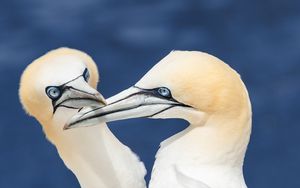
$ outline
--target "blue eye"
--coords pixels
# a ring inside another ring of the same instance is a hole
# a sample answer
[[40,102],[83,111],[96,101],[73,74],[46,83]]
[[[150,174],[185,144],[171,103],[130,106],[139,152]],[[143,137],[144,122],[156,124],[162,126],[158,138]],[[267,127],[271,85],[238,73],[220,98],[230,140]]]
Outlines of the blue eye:
[[50,86],[46,88],[46,93],[48,97],[54,100],[59,98],[61,95],[61,91],[58,87],[52,86]]
[[168,88],[164,87],[159,87],[161,88],[158,88],[157,92],[162,96],[166,98],[171,98],[172,96],[171,97],[171,92]]
[[88,81],[90,77],[90,75],[88,70],[87,67],[84,71],[83,76],[85,81],[88,82]]

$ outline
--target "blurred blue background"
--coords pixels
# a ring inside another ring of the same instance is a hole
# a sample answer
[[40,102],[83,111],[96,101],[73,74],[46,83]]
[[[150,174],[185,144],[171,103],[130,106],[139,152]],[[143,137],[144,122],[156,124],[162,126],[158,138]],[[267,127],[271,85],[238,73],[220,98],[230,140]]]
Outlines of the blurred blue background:
[[[92,56],[98,64],[101,75],[101,81],[99,89],[106,98],[132,85],[158,61],[174,49],[183,50],[199,50],[208,52],[224,60],[240,73],[249,90],[253,106],[253,132],[245,161],[245,179],[250,188],[265,188],[300,187],[300,152],[299,147],[300,127],[298,122],[300,109],[299,95],[300,91],[300,1],[292,0],[262,0],[244,1],[222,0],[201,1],[159,0],[143,1],[125,0],[121,1],[111,0],[62,0],[58,1],[40,0],[19,1],[15,0],[0,0],[0,97],[1,101],[0,146],[0,188],[46,188],[79,187],[76,179],[59,158],[55,148],[46,140],[38,123],[24,113],[18,99],[18,86],[21,73],[32,60],[57,47],[66,46],[83,50]],[[137,119],[111,123],[110,127],[117,136],[137,153],[146,164],[149,178],[156,150],[162,140],[183,129],[186,123],[182,121]]]

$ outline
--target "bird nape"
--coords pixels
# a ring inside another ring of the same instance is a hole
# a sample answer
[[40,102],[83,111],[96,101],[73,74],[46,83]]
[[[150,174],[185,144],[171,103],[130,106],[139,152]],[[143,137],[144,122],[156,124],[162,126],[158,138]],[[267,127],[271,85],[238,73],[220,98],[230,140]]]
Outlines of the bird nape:
[[219,188],[246,188],[243,173],[243,163],[245,154],[250,137],[252,116],[250,101],[247,90],[239,75],[231,68],[219,59],[211,55],[195,51],[173,51],[158,63],[132,87],[108,99],[106,107],[88,108],[77,114],[65,125],[64,129],[71,129],[77,127],[89,127],[96,124],[124,119],[141,117],[152,118],[181,118],[186,120],[191,124],[188,128],[162,142],[154,164],[149,187],[154,188],[170,187],[175,188],[189,187],[194,188],[204,187]]
[[49,141],[55,145],[60,156],[66,165],[76,176],[82,188],[93,188],[97,187],[106,188],[146,188],[144,177],[146,173],[143,163],[138,158],[129,148],[121,143],[112,133],[108,128],[105,123],[98,123],[99,126],[73,130],[63,131],[63,127],[69,118],[76,114],[82,108],[86,106],[93,106],[100,107],[107,103],[100,93],[96,90],[99,77],[97,67],[92,58],[86,54],[77,50],[66,48],[59,48],[46,54],[32,62],[25,70],[21,78],[19,94],[21,102],[26,112],[37,119],[40,123]]

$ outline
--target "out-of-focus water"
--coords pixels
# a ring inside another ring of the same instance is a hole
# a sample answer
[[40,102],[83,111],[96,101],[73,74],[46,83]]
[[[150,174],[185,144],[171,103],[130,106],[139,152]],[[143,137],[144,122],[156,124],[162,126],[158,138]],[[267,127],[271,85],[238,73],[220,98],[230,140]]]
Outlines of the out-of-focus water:
[[[101,81],[99,89],[104,96],[108,97],[132,85],[150,68],[173,49],[206,51],[224,60],[240,73],[249,90],[253,106],[253,133],[245,161],[245,177],[249,188],[265,188],[300,187],[299,175],[300,165],[299,135],[300,131],[299,119],[300,105],[299,99],[300,89],[300,2],[295,0],[238,1],[228,0],[196,1],[164,0],[141,1],[127,0],[122,1],[110,0],[63,0],[59,1],[35,0],[20,1],[12,0],[0,0],[0,89],[1,108],[0,139],[0,188],[52,188],[79,187],[76,179],[59,158],[55,149],[46,139],[38,123],[24,113],[18,99],[19,78],[25,67],[33,60],[49,50],[62,46],[66,46],[83,50],[92,56],[98,64],[101,75]],[[138,154],[145,163],[150,174],[156,150],[162,140],[184,128],[186,122],[171,120],[158,120],[139,119],[111,123],[111,128],[118,137]]]

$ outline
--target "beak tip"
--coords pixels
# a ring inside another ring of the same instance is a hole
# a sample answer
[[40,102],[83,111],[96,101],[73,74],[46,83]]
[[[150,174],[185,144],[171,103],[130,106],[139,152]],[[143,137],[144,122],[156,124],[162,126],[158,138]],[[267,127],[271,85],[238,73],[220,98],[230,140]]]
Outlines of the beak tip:
[[98,92],[95,96],[101,104],[106,105],[107,105],[107,103],[103,96],[99,93]]
[[99,102],[105,106],[107,105],[107,102],[104,100],[102,100]]

